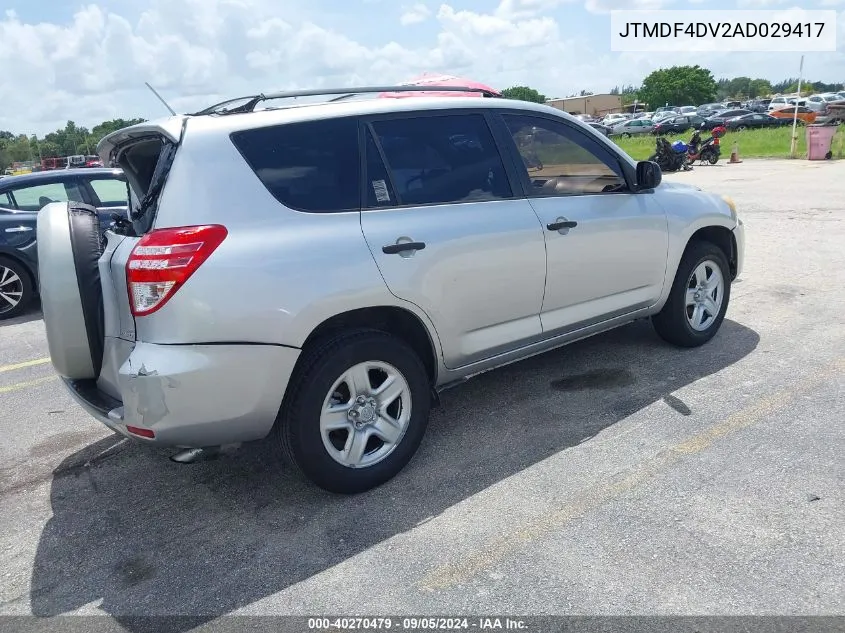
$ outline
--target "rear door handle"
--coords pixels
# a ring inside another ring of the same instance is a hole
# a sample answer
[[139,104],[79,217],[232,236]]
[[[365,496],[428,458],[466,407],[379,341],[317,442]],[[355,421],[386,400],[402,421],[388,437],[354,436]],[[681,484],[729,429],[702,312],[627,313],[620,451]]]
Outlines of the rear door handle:
[[575,228],[577,225],[577,221],[559,220],[554,222],[547,224],[547,229],[551,231],[557,231],[565,229]]
[[383,253],[388,254],[398,254],[409,251],[423,250],[427,245],[423,242],[404,242],[382,246]]

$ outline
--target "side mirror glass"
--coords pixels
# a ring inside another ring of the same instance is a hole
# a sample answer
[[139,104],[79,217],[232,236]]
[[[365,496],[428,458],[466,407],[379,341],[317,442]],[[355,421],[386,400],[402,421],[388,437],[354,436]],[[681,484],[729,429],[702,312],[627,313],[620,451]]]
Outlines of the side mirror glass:
[[652,161],[638,161],[636,168],[637,191],[656,188],[660,183],[662,179],[662,173],[661,169],[657,163]]

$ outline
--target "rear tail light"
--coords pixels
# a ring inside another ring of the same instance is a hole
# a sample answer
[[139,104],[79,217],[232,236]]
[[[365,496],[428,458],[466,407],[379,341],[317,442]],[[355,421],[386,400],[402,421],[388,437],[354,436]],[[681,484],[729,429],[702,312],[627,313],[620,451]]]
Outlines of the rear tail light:
[[143,236],[133,249],[126,265],[127,284],[131,311],[134,316],[142,316],[150,314],[161,308],[227,237],[227,229],[220,225],[204,225],[153,230]]
[[127,432],[133,435],[150,439],[155,439],[155,434],[153,430],[149,429],[131,426],[126,426]]

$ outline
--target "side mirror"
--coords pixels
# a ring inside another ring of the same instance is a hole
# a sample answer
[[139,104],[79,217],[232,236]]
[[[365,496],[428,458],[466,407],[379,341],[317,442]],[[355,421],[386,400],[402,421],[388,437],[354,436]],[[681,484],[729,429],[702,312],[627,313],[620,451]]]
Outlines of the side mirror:
[[657,163],[652,161],[638,161],[636,168],[636,185],[637,191],[652,189],[657,187],[662,182],[662,173],[661,169]]

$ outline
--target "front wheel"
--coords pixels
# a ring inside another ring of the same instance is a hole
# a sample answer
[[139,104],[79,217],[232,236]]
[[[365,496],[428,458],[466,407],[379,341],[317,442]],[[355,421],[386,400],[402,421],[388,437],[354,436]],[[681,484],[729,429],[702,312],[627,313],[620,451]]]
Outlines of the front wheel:
[[715,152],[709,152],[707,156],[707,162],[711,165],[716,165],[719,159],[719,155]]
[[348,494],[364,492],[391,479],[409,462],[420,445],[428,420],[430,408],[430,386],[426,370],[413,350],[400,339],[380,331],[360,330],[332,338],[305,352],[299,369],[288,387],[290,392],[274,428],[276,442],[286,456],[308,479],[327,491]]
[[710,242],[698,241],[690,243],[680,262],[668,299],[661,312],[651,318],[657,334],[668,342],[681,347],[696,347],[704,344],[716,334],[724,318],[730,298],[731,278],[727,259],[722,250]]

